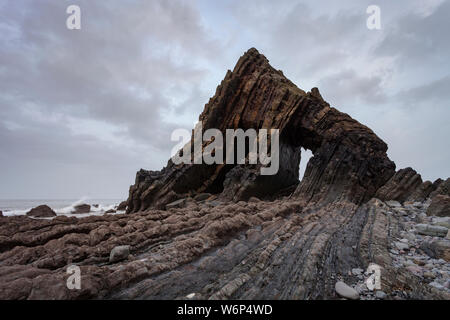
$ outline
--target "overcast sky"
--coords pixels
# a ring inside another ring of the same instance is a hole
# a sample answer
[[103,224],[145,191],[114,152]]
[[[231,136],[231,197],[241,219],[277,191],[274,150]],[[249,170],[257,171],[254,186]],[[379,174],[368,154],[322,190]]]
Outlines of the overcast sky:
[[[255,47],[268,58],[273,65],[305,91],[317,86],[330,104],[368,126],[389,145],[388,155],[397,165],[397,169],[412,166],[427,180],[450,177],[450,121],[450,44],[448,33],[450,29],[450,1],[429,0],[379,1],[300,1],[246,0],[197,1],[149,0],[67,1],[1,0],[0,5],[0,199],[30,198],[43,199],[68,198],[125,198],[139,168],[159,170],[166,164],[175,143],[170,141],[170,134],[174,128],[191,128],[228,69],[232,69],[240,56],[251,47]],[[381,30],[370,30],[366,28],[367,6],[376,3],[381,9]],[[81,7],[81,30],[68,30],[66,9],[71,3]]]

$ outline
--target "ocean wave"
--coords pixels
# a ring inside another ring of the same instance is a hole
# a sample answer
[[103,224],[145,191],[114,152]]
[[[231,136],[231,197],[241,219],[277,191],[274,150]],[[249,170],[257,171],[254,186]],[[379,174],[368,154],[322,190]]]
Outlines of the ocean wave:
[[[75,201],[69,205],[57,208],[53,207],[52,208],[57,215],[62,215],[80,217],[84,217],[92,215],[102,215],[106,212],[110,210],[117,210],[120,201],[116,201],[113,203],[103,204],[98,202],[94,200],[90,200],[86,197],[84,197],[76,201]],[[24,209],[7,210],[9,209],[3,210],[3,216],[17,216],[26,215],[30,210],[38,205]],[[91,205],[89,213],[77,214],[73,213],[76,211],[76,206],[80,205],[83,204],[87,204]],[[124,213],[124,211],[117,211],[111,214],[117,214]],[[44,202],[39,205],[43,205],[45,204],[51,206]]]

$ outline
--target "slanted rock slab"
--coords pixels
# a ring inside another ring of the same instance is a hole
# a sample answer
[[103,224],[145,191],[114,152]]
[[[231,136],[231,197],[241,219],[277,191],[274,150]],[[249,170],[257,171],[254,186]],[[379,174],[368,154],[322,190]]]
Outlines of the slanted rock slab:
[[125,211],[127,207],[127,201],[123,201],[118,205],[117,210],[120,211]]
[[166,209],[176,208],[180,208],[184,206],[186,203],[186,199],[179,199],[181,200],[177,200],[166,205]]
[[201,193],[197,195],[194,198],[195,201],[203,201],[209,198],[210,196],[211,198],[211,194],[209,193]]
[[432,201],[429,207],[428,206],[427,215],[429,216],[450,217],[450,196],[446,195],[436,195],[432,200]]
[[415,226],[418,233],[424,235],[435,236],[439,237],[443,237],[447,236],[448,228],[442,226],[438,226],[426,224],[418,224]]

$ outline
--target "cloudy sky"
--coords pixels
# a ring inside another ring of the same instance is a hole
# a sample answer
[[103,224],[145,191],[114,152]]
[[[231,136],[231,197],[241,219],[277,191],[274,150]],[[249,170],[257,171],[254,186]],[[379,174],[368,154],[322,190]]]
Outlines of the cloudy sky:
[[[225,74],[248,48],[255,47],[268,58],[273,65],[304,90],[317,86],[326,100],[332,105],[373,129],[389,146],[388,154],[400,169],[411,165],[427,180],[450,177],[450,121],[450,41],[447,33],[450,28],[450,1],[435,0],[371,1],[319,1],[225,0],[218,1],[132,0],[85,1],[75,0],[1,0],[0,5],[0,199],[32,198],[43,199],[92,197],[97,198],[125,198],[139,168],[159,170],[166,164],[175,143],[170,141],[170,133],[176,128],[192,128],[204,106]],[[381,8],[381,30],[370,30],[366,28],[367,8],[372,3]],[[66,9],[71,3],[81,7],[81,30],[68,30]]]

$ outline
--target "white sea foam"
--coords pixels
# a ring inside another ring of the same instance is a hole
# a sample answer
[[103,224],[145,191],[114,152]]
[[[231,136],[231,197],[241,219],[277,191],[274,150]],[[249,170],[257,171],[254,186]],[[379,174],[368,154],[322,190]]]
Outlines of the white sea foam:
[[[99,216],[105,214],[106,211],[111,210],[115,210],[121,201],[119,200],[107,200],[89,199],[88,197],[84,197],[76,201],[64,200],[0,200],[0,210],[2,210],[4,216],[17,216],[24,215],[32,209],[40,205],[46,204],[54,210],[57,215],[63,215],[73,217],[85,217],[93,215]],[[80,214],[74,214],[76,205],[77,206],[81,204],[87,204],[91,205],[90,213]],[[109,214],[123,214],[125,211],[119,211]]]
[[31,208],[24,210],[7,210],[3,211],[3,216],[16,216],[25,215],[29,210],[30,212]]

